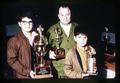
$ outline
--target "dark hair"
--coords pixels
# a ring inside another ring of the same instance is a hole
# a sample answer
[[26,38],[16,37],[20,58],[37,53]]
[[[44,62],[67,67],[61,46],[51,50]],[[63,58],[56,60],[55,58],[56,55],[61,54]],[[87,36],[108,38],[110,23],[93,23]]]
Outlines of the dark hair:
[[71,5],[69,4],[60,4],[59,7],[67,7],[71,8]]
[[22,11],[24,12],[20,12],[22,13],[18,15],[18,21],[21,21],[23,19],[21,18],[27,17],[32,19],[33,21],[34,17],[33,19],[33,15],[31,11]]
[[72,8],[70,3],[59,3],[58,6],[58,11],[60,7],[66,8],[67,6],[71,11],[71,7]]

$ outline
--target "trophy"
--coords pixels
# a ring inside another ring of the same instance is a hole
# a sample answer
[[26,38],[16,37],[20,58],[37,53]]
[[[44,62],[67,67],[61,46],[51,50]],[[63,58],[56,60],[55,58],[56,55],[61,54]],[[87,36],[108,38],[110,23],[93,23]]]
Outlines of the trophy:
[[105,50],[107,53],[108,49],[108,45],[110,38],[108,34],[108,29],[109,28],[105,27],[105,34],[104,38],[105,46]]
[[51,67],[49,63],[47,63],[47,62],[44,58],[46,51],[46,47],[44,37],[42,34],[43,29],[44,30],[40,25],[39,28],[37,30],[39,33],[40,34],[36,36],[34,40],[34,48],[36,52],[37,61],[35,65],[34,64],[34,69],[35,73],[38,78],[41,78],[42,76],[46,78],[52,77]]
[[62,37],[61,38],[61,33],[59,28],[55,28],[55,30],[56,38],[55,36],[56,42],[56,46],[54,50],[54,51],[56,55],[57,56],[55,56],[57,60],[62,59],[66,58],[65,57],[65,50],[62,48],[60,48],[61,39]]
[[94,71],[94,61],[91,54],[90,56],[89,54],[88,63],[88,73],[92,74]]
[[96,64],[94,60],[94,56],[91,52],[91,48],[92,47],[88,46],[86,47],[86,51],[88,55],[88,69],[87,73],[89,73],[91,75],[98,75],[96,74],[98,73],[94,72],[94,68]]

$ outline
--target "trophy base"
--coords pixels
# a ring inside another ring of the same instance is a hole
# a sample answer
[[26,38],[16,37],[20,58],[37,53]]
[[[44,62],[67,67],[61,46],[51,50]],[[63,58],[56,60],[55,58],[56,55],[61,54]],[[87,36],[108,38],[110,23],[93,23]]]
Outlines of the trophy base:
[[62,59],[66,58],[65,57],[65,50],[62,48],[57,49],[55,50],[56,58],[57,60]]
[[42,67],[39,65],[37,65],[37,67],[36,65],[34,69],[35,73],[35,77],[38,78],[49,78],[53,77],[51,73],[52,73],[51,68],[50,66],[42,66]]

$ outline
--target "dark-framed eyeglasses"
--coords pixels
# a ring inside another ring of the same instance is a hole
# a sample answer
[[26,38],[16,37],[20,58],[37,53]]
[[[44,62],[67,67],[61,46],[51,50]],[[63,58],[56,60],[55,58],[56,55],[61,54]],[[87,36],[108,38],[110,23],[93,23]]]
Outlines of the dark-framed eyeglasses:
[[32,24],[34,22],[32,21],[20,21],[24,24]]

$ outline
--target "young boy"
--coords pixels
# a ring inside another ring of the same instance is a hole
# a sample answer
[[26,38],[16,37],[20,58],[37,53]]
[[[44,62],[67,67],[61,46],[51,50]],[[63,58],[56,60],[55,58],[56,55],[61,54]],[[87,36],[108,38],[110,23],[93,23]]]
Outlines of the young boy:
[[[96,53],[95,49],[91,46],[89,45],[87,45],[88,38],[86,34],[78,32],[77,33],[75,32],[74,40],[76,41],[76,45],[70,50],[68,52],[65,59],[64,71],[67,76],[67,77],[72,78],[83,78],[90,75],[88,69],[88,59],[89,55],[95,55]],[[94,66],[93,73],[96,73],[97,69],[95,65]],[[94,59],[94,64],[95,62],[95,57]]]

